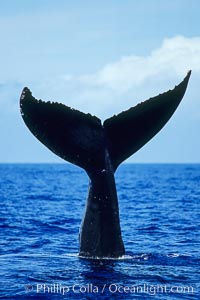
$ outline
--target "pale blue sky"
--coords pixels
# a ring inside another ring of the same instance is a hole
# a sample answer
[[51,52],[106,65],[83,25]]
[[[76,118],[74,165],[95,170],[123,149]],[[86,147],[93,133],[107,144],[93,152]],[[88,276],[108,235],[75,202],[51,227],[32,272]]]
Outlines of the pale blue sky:
[[0,58],[1,71],[0,76],[0,162],[58,162],[62,161],[41,144],[28,130],[22,120],[19,111],[19,97],[24,86],[28,86],[36,98],[62,102],[77,109],[94,114],[104,119],[144,100],[172,88],[181,81],[189,69],[194,70],[183,102],[171,120],[157,136],[128,161],[135,162],[200,162],[200,142],[198,136],[200,129],[200,105],[199,94],[200,72],[200,0],[171,0],[167,1],[153,0],[103,0],[99,1],[91,0],[78,1],[74,0],[28,0],[0,0],[0,35],[1,39]]

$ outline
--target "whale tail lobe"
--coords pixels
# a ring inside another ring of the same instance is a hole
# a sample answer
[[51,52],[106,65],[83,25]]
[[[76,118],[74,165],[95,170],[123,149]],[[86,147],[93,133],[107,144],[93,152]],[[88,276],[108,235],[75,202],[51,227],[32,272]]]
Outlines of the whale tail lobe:
[[28,88],[24,88],[20,100],[21,113],[25,123],[32,133],[46,146],[52,151],[63,159],[81,167],[89,173],[96,170],[104,168],[105,160],[105,148],[108,150],[114,171],[119,165],[119,164],[137,151],[159,132],[171,117],[175,111],[182,99],[186,90],[191,72],[191,70],[181,83],[173,89],[148,100],[104,121],[103,126],[97,117],[86,114],[68,107],[63,104],[39,101],[34,98]]

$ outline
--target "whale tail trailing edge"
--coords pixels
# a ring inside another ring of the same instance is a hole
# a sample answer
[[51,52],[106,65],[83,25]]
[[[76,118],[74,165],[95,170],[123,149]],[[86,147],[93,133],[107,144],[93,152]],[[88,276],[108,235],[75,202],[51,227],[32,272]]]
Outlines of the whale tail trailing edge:
[[106,120],[102,126],[101,122],[97,117],[86,114],[68,107],[63,104],[39,101],[34,98],[28,88],[24,88],[20,100],[20,105],[22,116],[27,126],[34,135],[46,146],[57,155],[66,160],[85,169],[89,173],[95,170],[100,170],[104,168],[105,160],[105,148],[108,148],[111,161],[115,171],[120,163],[140,149],[144,145],[154,136],[158,133],[171,117],[175,111],[183,97],[186,90],[191,72],[191,70],[182,82],[172,90],[159,95],[121,113]]

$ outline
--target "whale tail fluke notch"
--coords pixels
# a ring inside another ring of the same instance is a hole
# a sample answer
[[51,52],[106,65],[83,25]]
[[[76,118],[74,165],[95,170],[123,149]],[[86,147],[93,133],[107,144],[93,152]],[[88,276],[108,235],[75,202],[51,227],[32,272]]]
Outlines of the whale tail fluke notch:
[[109,150],[114,170],[116,170],[120,163],[129,157],[137,151],[159,132],[171,117],[175,111],[184,96],[191,73],[190,70],[187,75],[181,83],[172,90],[159,95],[139,104],[132,108],[106,120],[103,125],[104,126],[109,143]]
[[172,90],[166,92],[139,104],[132,108],[108,119],[104,121],[103,127],[99,118],[70,108],[62,104],[56,103],[39,101],[34,98],[28,88],[24,88],[20,100],[20,105],[22,116],[27,126],[34,135],[46,146],[53,152],[62,158],[85,169],[89,173],[98,170],[103,170],[105,163],[105,147],[109,148],[108,149],[113,169],[116,170],[120,163],[136,152],[154,136],[158,133],[171,117],[175,111],[183,97],[186,90],[191,71],[190,71],[182,82]]

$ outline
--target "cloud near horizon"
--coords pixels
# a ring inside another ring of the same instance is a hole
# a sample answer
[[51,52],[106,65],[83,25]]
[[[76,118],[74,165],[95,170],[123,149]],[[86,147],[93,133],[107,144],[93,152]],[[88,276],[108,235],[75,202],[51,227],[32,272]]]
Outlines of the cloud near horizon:
[[[188,70],[192,69],[192,79],[195,83],[195,76],[200,77],[200,37],[189,38],[182,36],[177,36],[164,39],[160,47],[153,50],[148,56],[139,56],[133,55],[121,57],[118,61],[112,63],[108,63],[95,73],[75,75],[71,74],[64,74],[54,78],[50,77],[44,81],[40,78],[29,79],[28,83],[35,97],[45,100],[62,102],[69,106],[76,108],[85,112],[89,112],[95,114],[101,118],[106,118],[121,111],[133,106],[139,102],[166,91],[172,88],[181,81],[186,74]],[[6,84],[1,91],[3,101],[9,107],[8,102],[12,100],[10,107],[14,103],[13,98],[18,99],[10,96],[12,91],[6,92]],[[16,94],[16,84],[13,83],[15,93]],[[9,86],[12,90],[12,82]],[[19,104],[15,102],[15,108]],[[17,85],[21,89],[19,82]]]
[[[32,91],[35,98],[47,101],[58,101],[84,112],[94,114],[103,120],[109,117],[133,106],[140,102],[165,91],[172,88],[181,81],[189,69],[193,71],[187,92],[186,98],[181,105],[178,111],[182,113],[176,115],[176,127],[172,126],[168,126],[167,133],[163,138],[162,142],[165,148],[173,141],[172,148],[170,146],[165,154],[155,152],[155,156],[153,151],[144,158],[141,151],[135,159],[139,161],[174,161],[179,161],[179,152],[171,158],[169,151],[171,149],[175,150],[177,144],[181,141],[183,143],[177,146],[183,152],[181,158],[184,161],[190,161],[187,151],[190,153],[191,161],[199,161],[199,154],[195,149],[199,149],[199,142],[196,138],[199,127],[200,114],[198,96],[199,92],[200,72],[200,37],[188,38],[181,36],[165,39],[160,47],[153,50],[149,55],[143,56],[132,55],[124,57],[115,62],[104,65],[102,68],[93,73],[76,75],[72,74],[62,74],[58,76],[49,75],[49,77],[35,76],[33,72],[26,82],[28,86]],[[29,161],[28,156],[22,159],[20,153],[24,151],[19,142],[16,158],[12,151],[13,144],[12,141],[16,138],[23,143],[30,143],[32,148],[36,149],[41,161],[51,161],[52,156],[47,154],[46,149],[42,152],[41,148],[35,141],[25,128],[20,116],[19,109],[19,99],[24,83],[23,78],[17,75],[16,80],[4,76],[5,80],[1,80],[0,87],[0,107],[1,135],[4,140],[3,161],[8,161],[12,160],[21,161]],[[187,138],[188,147],[185,146],[185,134]],[[9,154],[7,154],[7,149],[10,149]],[[30,65],[30,69],[35,67]],[[177,135],[181,137],[178,140]]]
[[[194,75],[200,76],[200,37],[189,38],[182,36],[177,36],[165,39],[160,47],[154,50],[147,56],[136,56],[134,55],[122,57],[119,61],[107,64],[95,73],[91,74],[84,74],[79,76],[63,75],[56,89],[65,90],[65,95],[69,95],[67,104],[83,110],[84,111],[100,115],[100,117],[107,117],[111,114],[117,113],[138,103],[138,101],[142,101],[172,88],[180,82],[186,75],[190,69]],[[122,102],[122,96],[124,100]]]
[[96,86],[104,86],[117,92],[122,93],[133,88],[134,86],[138,86],[156,76],[170,77],[174,78],[177,77],[184,76],[188,70],[193,70],[193,72],[200,72],[200,37],[188,38],[181,36],[176,36],[176,37],[165,39],[164,40],[160,48],[156,49],[148,56],[138,56],[132,55],[123,57],[117,62],[107,65],[95,74],[83,76],[82,80],[89,84]]

